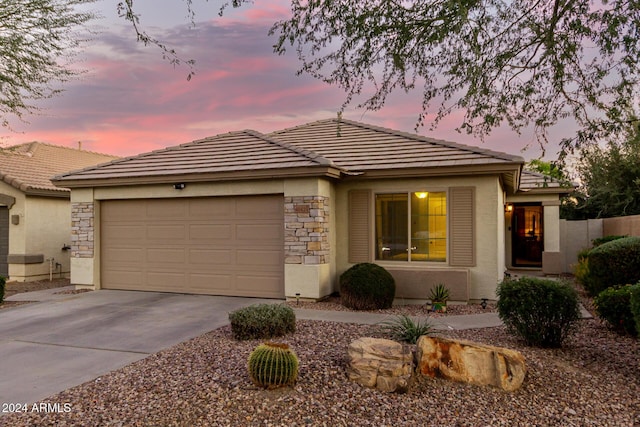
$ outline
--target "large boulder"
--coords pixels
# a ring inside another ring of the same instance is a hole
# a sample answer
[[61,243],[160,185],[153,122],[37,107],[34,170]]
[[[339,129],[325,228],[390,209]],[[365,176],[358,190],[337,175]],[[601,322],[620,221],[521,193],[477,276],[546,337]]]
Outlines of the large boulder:
[[526,373],[525,359],[521,353],[513,350],[480,344],[464,340],[457,340],[437,337],[421,336],[417,342],[417,372],[430,377],[436,377],[479,385],[487,385],[497,387],[507,391],[513,391],[518,389],[524,380]]
[[369,388],[374,388],[386,392],[394,392],[403,393],[408,390],[413,370],[413,356],[410,348],[394,341],[376,338],[364,337],[352,342],[348,348],[349,365],[347,370],[349,379]]

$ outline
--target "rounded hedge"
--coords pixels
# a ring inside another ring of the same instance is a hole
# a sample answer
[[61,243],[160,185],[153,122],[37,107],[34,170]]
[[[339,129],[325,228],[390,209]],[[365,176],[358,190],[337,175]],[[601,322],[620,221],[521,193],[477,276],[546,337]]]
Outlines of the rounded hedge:
[[229,313],[229,317],[232,333],[235,339],[239,340],[260,339],[265,339],[282,336],[295,332],[296,324],[296,318],[295,313],[292,308],[284,304],[255,304]]
[[622,287],[608,288],[594,298],[594,303],[598,316],[609,323],[613,328],[619,331],[623,331],[633,336],[637,336],[636,324],[632,310],[631,303],[632,286],[624,286]]
[[385,269],[377,264],[367,263],[361,263],[353,266],[340,276],[340,291],[341,301],[344,306],[356,310],[370,310],[391,308],[395,295],[395,281],[392,275]]
[[626,237],[605,243],[592,249],[588,254],[588,273],[582,278],[582,282],[585,288],[590,295],[595,297],[600,293],[610,287],[619,286],[636,283],[640,280],[640,237]]
[[564,340],[570,335],[576,322],[580,317],[578,297],[576,291],[567,284],[551,280],[532,277],[522,277],[517,279],[507,279],[499,284],[496,293],[498,297],[497,308],[499,316],[509,331],[521,337],[529,345],[552,348],[561,346]]
[[640,282],[639,282],[632,286],[631,285],[630,307],[633,317],[635,321],[636,328],[636,332],[640,335]]

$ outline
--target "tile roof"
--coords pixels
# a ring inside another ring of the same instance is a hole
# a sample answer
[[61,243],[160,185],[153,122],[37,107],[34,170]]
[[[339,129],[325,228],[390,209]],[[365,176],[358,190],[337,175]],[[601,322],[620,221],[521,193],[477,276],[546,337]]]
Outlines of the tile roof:
[[107,164],[57,176],[54,180],[62,185],[67,181],[136,178],[145,178],[202,174],[214,174],[265,171],[273,171],[277,169],[306,168],[317,166],[323,167],[336,168],[332,162],[321,156],[299,147],[278,141],[252,130],[244,130],[210,137],[188,143],[113,161]]
[[57,174],[74,169],[78,169],[110,161],[118,157],[114,156],[36,142],[32,142],[14,146],[0,148],[0,179],[18,189],[28,194],[59,195],[68,194],[70,189],[57,187],[51,182],[51,178]]
[[577,184],[568,182],[564,182],[547,175],[541,173],[525,170],[523,170],[520,179],[519,191],[524,192],[547,192],[558,193],[558,190],[563,190],[571,191]]
[[518,156],[426,137],[348,120],[335,118],[311,123],[274,132],[269,135],[282,141],[303,147],[330,159],[339,166],[349,171],[369,171],[387,169],[431,168],[439,167],[523,163],[524,159]]

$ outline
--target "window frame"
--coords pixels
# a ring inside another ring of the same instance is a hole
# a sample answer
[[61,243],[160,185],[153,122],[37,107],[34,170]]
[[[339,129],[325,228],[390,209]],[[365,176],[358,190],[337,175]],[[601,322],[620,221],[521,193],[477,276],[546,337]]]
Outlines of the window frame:
[[[402,265],[407,266],[448,266],[450,262],[450,241],[451,237],[450,228],[450,199],[449,188],[427,187],[418,187],[420,188],[410,190],[400,189],[372,190],[370,218],[371,225],[371,243],[370,248],[372,261],[378,264],[386,264],[390,266],[398,266]],[[421,192],[436,193],[444,193],[446,203],[445,224],[446,233],[445,256],[444,261],[425,260],[427,261],[411,260],[411,242],[412,238],[411,225],[411,206],[412,194]],[[407,198],[407,222],[408,226],[407,235],[407,260],[377,259],[378,250],[377,232],[377,197],[380,195],[390,195],[392,194],[406,194]]]

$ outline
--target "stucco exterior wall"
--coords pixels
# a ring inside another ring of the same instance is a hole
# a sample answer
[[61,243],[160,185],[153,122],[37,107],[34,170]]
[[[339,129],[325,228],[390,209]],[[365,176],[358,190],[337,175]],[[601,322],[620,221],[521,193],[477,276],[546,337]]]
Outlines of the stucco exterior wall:
[[[0,193],[15,198],[15,203],[9,210],[9,257],[14,260],[18,259],[21,262],[10,262],[8,266],[9,274],[8,280],[17,281],[36,280],[49,278],[51,267],[54,278],[69,277],[70,269],[70,255],[68,251],[63,250],[63,246],[70,243],[70,204],[67,198],[26,196],[23,192],[5,183],[0,183]],[[17,216],[18,224],[12,223],[11,216]]]
[[[504,272],[504,232],[503,189],[497,176],[472,176],[466,177],[411,179],[358,181],[340,183],[336,188],[336,225],[335,229],[337,238],[336,249],[336,281],[340,274],[353,265],[348,262],[349,243],[348,238],[348,192],[353,189],[369,189],[375,192],[444,191],[456,186],[475,187],[475,234],[476,266],[468,267],[470,280],[469,298],[474,301],[483,298],[495,299],[495,289]],[[421,269],[433,268],[437,269],[448,268],[448,262],[412,262],[375,261],[386,267],[397,267]],[[374,230],[371,230],[373,242]]]

